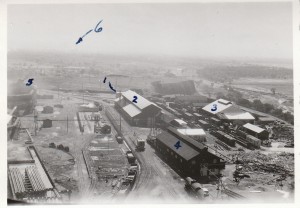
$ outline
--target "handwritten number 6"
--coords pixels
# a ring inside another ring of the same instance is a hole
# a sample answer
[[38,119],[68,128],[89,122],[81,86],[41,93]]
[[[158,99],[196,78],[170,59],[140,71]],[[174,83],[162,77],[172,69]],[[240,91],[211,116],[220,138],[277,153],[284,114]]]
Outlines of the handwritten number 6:
[[102,27],[101,27],[97,29],[98,25],[104,20],[101,20],[96,26],[94,30],[96,32],[101,32],[102,31]]

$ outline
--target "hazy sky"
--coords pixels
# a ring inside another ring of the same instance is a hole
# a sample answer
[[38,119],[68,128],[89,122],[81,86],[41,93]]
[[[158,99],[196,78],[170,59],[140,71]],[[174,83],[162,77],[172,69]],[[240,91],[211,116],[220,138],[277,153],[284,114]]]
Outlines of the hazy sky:
[[[228,57],[235,58],[244,57],[275,58],[292,59],[292,3],[223,3],[205,4],[201,3],[195,4],[126,4],[52,5],[8,5],[8,50],[32,50],[74,52],[91,52],[123,54],[148,54],[205,57]],[[104,20],[101,24],[103,30],[99,33],[92,32],[83,38],[82,42],[77,45],[75,44],[79,37],[95,27],[100,20]]]

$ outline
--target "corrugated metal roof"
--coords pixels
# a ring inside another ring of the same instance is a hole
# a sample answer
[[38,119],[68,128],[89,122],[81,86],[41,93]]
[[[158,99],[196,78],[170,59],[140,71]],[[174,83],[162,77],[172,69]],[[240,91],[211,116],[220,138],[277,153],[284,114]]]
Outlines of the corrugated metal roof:
[[123,109],[129,116],[133,117],[141,113],[141,111],[136,107],[132,104],[128,104],[127,106],[123,107]]
[[121,93],[123,97],[124,96],[127,99],[131,101],[135,98],[132,97],[136,96],[138,97],[137,102],[138,103],[131,103],[140,109],[141,110],[151,105],[153,105],[157,107],[158,109],[159,107],[157,105],[149,101],[137,93],[133,91],[129,90],[126,91]]
[[258,120],[263,121],[275,121],[275,119],[270,117],[259,117]]
[[261,128],[252,124],[248,123],[242,126],[247,129],[248,129],[257,133],[260,133],[264,131],[265,130]]
[[202,136],[204,135],[204,136],[206,135],[203,129],[177,129],[178,132],[184,135],[191,136],[200,136],[198,135]]
[[218,117],[222,119],[235,120],[254,120],[255,118],[248,112],[242,112],[240,113],[231,114],[229,113],[220,113],[219,112]]
[[[212,114],[216,114],[223,111],[224,110],[230,107],[231,106],[233,105],[228,101],[229,102],[219,102],[220,100],[222,101],[223,101],[223,99],[219,99],[209,104],[202,108],[204,110]],[[210,110],[213,108],[214,108],[214,104],[218,105],[217,106],[217,109],[214,111]],[[223,104],[226,103],[228,104]]]
[[[167,132],[163,132],[157,136],[157,139],[161,142],[163,143],[173,151],[179,155],[187,161],[199,155],[199,152],[194,149],[186,143],[180,140],[171,134]],[[175,146],[174,146],[179,140],[180,142],[181,148],[180,146],[177,150]]]
[[178,124],[183,125],[183,124],[186,125],[188,124],[184,121],[180,119],[174,119]]

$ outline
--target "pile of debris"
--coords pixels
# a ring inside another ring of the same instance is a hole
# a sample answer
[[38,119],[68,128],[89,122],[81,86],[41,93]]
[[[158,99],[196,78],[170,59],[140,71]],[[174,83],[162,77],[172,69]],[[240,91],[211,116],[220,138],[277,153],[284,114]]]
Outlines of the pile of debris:
[[272,139],[279,141],[287,142],[291,142],[294,143],[294,128],[286,125],[285,124],[275,123],[274,122],[272,129],[273,133],[273,137]]
[[253,152],[244,153],[246,152],[241,152],[237,155],[237,159],[240,163],[245,165],[244,166],[245,170],[250,171],[257,171],[266,173],[281,174],[286,174],[293,175],[294,169],[294,154],[290,153],[283,152],[281,153],[271,153],[267,155],[262,153],[258,151],[251,151]]

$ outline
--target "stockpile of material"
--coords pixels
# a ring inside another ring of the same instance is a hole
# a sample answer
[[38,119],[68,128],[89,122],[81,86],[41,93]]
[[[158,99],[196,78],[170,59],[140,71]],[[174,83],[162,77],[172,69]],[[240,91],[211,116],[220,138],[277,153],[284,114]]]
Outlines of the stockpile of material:
[[18,168],[10,168],[9,171],[9,177],[13,194],[18,198],[20,198],[25,195],[26,191],[24,184],[23,178]]
[[290,173],[292,174],[294,170],[294,154],[290,153],[283,152],[281,153],[271,153],[267,155],[263,154],[258,151],[251,151],[253,152],[245,153],[241,153],[238,157],[238,159],[243,161],[244,164],[246,164],[245,168],[249,171],[258,171],[274,173],[282,174],[285,173]]
[[25,169],[25,173],[29,180],[32,187],[33,191],[37,192],[41,192],[45,190],[46,190],[46,188],[41,178],[39,173],[38,172],[37,168],[33,166],[30,166]]

